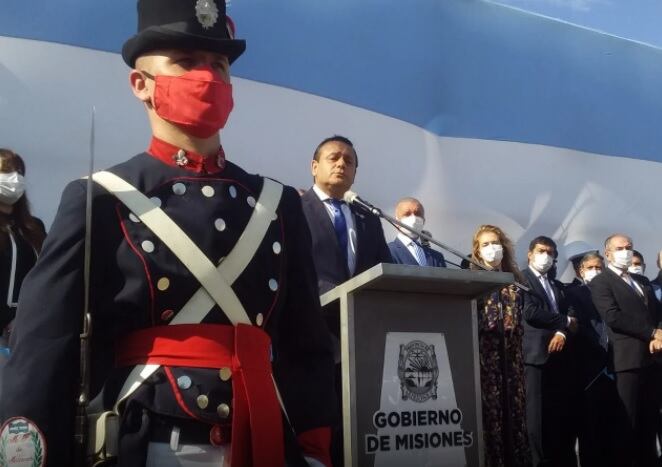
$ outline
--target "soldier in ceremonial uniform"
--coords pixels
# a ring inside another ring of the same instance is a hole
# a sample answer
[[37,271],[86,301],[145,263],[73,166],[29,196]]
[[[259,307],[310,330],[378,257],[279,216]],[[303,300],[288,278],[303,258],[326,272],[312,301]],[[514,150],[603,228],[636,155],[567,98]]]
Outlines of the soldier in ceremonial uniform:
[[[225,14],[224,0],[138,0],[138,33],[126,42],[121,53],[129,67],[132,92],[144,105],[154,134],[148,150],[87,180],[76,180],[67,186],[38,263],[24,282],[11,343],[13,351],[2,376],[0,465],[46,465],[60,467],[74,465],[77,400],[81,375],[80,343],[87,288],[92,322],[89,382],[90,456],[121,466],[270,466],[329,465],[330,426],[334,421],[333,363],[329,335],[321,315],[309,233],[297,191],[268,179],[247,173],[226,159],[218,134],[233,107],[229,65],[244,52],[245,42],[234,38],[234,27]],[[86,243],[86,216],[91,213],[91,243]],[[85,274],[86,245],[90,245],[90,274]],[[91,203],[85,202],[91,185]]]

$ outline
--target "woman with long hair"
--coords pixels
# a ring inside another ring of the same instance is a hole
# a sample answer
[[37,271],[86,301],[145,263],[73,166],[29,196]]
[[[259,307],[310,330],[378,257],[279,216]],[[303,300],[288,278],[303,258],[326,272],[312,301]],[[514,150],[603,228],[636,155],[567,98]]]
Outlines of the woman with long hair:
[[46,234],[43,222],[32,215],[27,197],[25,193],[25,163],[19,155],[8,149],[0,149],[0,329],[2,333],[0,345],[5,347],[10,324],[15,316],[20,288],[24,278],[35,263]]
[[[525,419],[525,382],[522,344],[523,332],[522,319],[523,292],[514,285],[508,285],[479,300],[478,321],[479,341],[485,463],[486,467],[525,467],[531,465],[531,461]],[[474,234],[472,245],[472,259],[487,269],[512,273],[518,283],[523,280],[516,263],[512,242],[500,228],[492,225],[481,225]]]

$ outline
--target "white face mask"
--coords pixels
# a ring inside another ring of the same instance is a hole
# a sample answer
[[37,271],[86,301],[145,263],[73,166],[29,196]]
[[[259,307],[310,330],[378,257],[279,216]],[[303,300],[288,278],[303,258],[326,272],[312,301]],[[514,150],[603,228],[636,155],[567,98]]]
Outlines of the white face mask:
[[642,266],[629,266],[627,270],[631,273],[642,275],[644,274],[644,270]]
[[0,202],[10,205],[14,204],[23,196],[25,189],[24,177],[17,172],[11,172],[9,173],[0,173]]
[[585,283],[587,283],[587,284],[601,272],[601,271],[593,269],[589,270],[586,270],[583,275],[582,277]]
[[483,260],[487,263],[491,263],[493,267],[498,266],[501,262],[503,258],[503,249],[502,245],[496,244],[492,244],[485,246],[480,249],[480,254]]
[[[409,215],[400,219],[400,222],[410,227],[419,231],[424,227],[425,220],[421,217],[413,215]],[[403,229],[402,230],[404,234],[412,238],[416,238],[419,236]]]
[[542,274],[547,273],[552,266],[554,261],[552,256],[547,253],[535,253],[533,259],[532,265],[536,270]]
[[613,266],[620,269],[624,269],[630,266],[632,262],[633,252],[632,250],[616,250],[612,252],[612,257],[611,262]]

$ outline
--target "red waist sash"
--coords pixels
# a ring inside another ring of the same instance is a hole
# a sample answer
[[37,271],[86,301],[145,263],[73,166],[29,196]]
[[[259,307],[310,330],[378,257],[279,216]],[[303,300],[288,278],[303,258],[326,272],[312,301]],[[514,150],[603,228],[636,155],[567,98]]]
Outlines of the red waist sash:
[[207,324],[185,324],[147,328],[134,332],[120,342],[116,351],[116,363],[118,367],[133,366],[139,364],[156,364],[166,366],[207,368],[219,369],[223,367],[231,367],[233,393],[232,410],[231,467],[268,467],[284,465],[284,452],[281,411],[271,374],[270,351],[270,337],[262,330],[253,326],[241,324],[236,326]]

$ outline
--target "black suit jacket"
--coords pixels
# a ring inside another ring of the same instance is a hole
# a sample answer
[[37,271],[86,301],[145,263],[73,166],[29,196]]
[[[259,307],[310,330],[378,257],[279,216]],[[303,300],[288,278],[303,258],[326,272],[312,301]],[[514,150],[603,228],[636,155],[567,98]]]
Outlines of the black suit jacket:
[[[394,263],[399,264],[418,265],[418,263],[405,244],[398,238],[388,244],[389,249]],[[429,247],[420,245],[424,252],[428,266],[437,267],[446,267],[446,263],[443,254]]]
[[[316,270],[321,295],[351,278],[344,256],[340,248],[331,219],[326,208],[312,188],[302,196],[303,210],[311,232],[313,244],[313,258]],[[353,214],[357,238],[356,267],[353,275],[357,275],[379,263],[391,263],[392,261],[379,218],[362,212],[349,206]]]
[[601,327],[605,324],[593,303],[590,289],[585,284],[567,288],[565,293],[568,306],[568,315],[576,317],[578,321],[578,331],[574,341],[575,354],[578,361],[578,369],[579,383],[582,389],[591,383],[603,370],[608,364],[609,357],[608,350],[601,345],[600,341]]
[[595,277],[589,284],[594,305],[607,325],[610,342],[613,352],[612,367],[614,371],[622,371],[640,368],[649,365],[652,361],[649,349],[649,345],[653,331],[660,326],[660,303],[656,300],[648,279],[641,275],[631,274],[632,278],[639,284],[645,294],[643,298],[620,277],[609,268],[605,268],[604,272]]
[[523,310],[524,322],[524,333],[523,342],[524,360],[526,364],[541,365],[547,362],[549,357],[548,348],[549,343],[556,331],[562,331],[569,337],[566,331],[567,325],[567,307],[560,283],[554,280],[550,282],[556,298],[559,313],[555,312],[540,281],[527,266],[522,272],[531,288],[530,292],[524,294],[524,306]]

